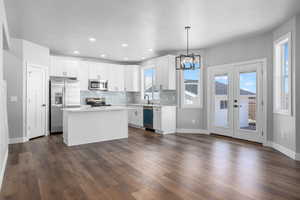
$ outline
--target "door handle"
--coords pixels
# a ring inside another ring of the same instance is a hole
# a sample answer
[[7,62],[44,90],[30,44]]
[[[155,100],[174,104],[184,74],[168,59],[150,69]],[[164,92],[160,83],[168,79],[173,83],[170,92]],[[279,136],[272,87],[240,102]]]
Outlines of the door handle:
[[234,109],[235,108],[239,107],[239,105],[234,105]]
[[42,107],[46,107],[46,104],[42,104]]

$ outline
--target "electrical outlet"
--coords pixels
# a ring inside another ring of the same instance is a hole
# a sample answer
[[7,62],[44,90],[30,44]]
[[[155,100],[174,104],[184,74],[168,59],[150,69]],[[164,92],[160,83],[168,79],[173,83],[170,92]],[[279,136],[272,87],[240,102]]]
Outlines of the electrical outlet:
[[11,96],[10,98],[10,102],[17,102],[18,101],[18,97],[16,96]]

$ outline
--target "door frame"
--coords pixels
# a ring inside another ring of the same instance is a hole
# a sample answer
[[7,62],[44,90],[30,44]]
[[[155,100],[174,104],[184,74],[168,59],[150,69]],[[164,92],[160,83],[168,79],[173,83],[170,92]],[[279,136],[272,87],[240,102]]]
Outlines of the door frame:
[[30,67],[44,70],[45,74],[45,81],[44,88],[45,93],[44,95],[46,107],[45,116],[45,131],[44,135],[46,136],[49,135],[48,124],[48,119],[49,105],[48,101],[49,95],[49,86],[48,88],[49,75],[48,77],[49,70],[47,66],[43,66],[41,65],[35,64],[28,62],[25,63],[25,68],[23,76],[24,78],[24,92],[23,96],[24,100],[23,99],[24,105],[24,109],[23,107],[24,112],[23,117],[24,117],[23,124],[23,129],[24,133],[23,136],[23,140],[24,142],[29,141],[29,134],[27,130],[27,125],[28,101],[28,93],[29,89],[28,78],[28,72]]
[[211,71],[219,68],[220,69],[228,67],[233,67],[239,65],[245,65],[250,64],[261,63],[262,65],[261,69],[262,77],[262,91],[261,102],[260,102],[263,108],[262,113],[263,122],[261,127],[263,135],[262,140],[263,145],[267,145],[267,137],[268,133],[267,128],[267,112],[268,102],[267,71],[267,58],[263,58],[261,59],[257,59],[240,62],[231,63],[207,67],[207,96],[207,128],[210,134],[211,130],[212,132],[211,121],[211,108],[212,104],[210,103],[211,101],[211,87],[209,87],[211,76]]

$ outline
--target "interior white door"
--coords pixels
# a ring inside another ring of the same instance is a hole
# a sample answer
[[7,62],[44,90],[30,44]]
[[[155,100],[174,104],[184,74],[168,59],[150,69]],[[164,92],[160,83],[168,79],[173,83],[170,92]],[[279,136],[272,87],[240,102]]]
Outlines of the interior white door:
[[32,66],[28,66],[27,75],[27,135],[29,139],[45,135],[46,133],[46,70],[41,67]]
[[263,124],[263,110],[261,102],[262,102],[262,62],[256,62],[254,63],[217,67],[210,70],[209,77],[209,93],[210,97],[209,116],[209,128],[211,132],[232,137],[258,142],[263,142],[262,130]]

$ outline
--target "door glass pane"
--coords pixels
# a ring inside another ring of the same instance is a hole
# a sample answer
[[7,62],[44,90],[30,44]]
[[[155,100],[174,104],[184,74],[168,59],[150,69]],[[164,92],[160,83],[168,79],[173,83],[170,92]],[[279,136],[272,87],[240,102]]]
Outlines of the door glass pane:
[[257,77],[256,72],[249,72],[245,73],[240,73],[240,82],[239,87],[240,85],[239,91],[240,89],[239,106],[239,123],[240,129],[249,130],[256,130],[256,113],[257,105],[256,107],[257,87]]
[[223,127],[227,128],[229,124],[228,121],[228,76],[226,75],[222,75],[220,76],[215,76],[214,79],[214,125],[217,127]]

